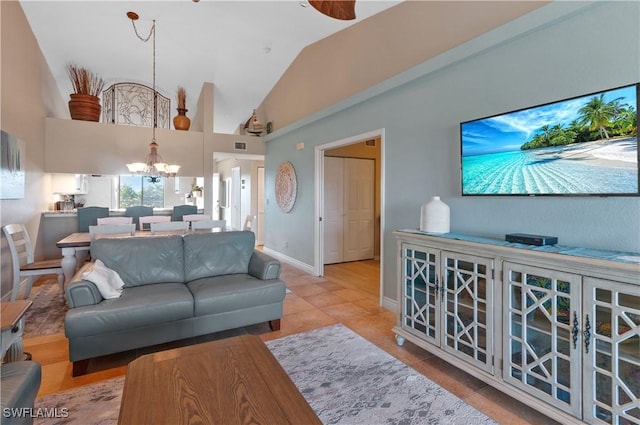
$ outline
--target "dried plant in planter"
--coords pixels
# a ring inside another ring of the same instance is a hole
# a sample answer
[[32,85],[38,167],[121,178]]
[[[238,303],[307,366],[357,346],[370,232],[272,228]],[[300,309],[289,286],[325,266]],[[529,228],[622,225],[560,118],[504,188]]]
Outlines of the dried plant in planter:
[[70,94],[69,107],[71,118],[75,120],[91,121],[98,122],[100,118],[101,107],[99,97],[105,83],[102,78],[82,67],[79,67],[73,64],[68,64],[66,67],[68,74],[73,86],[74,93]]
[[190,119],[186,115],[187,110],[186,107],[186,91],[183,86],[179,86],[177,90],[177,107],[178,115],[174,117],[173,121],[175,130],[188,130],[190,127]]
[[177,90],[177,109],[186,109],[186,91],[183,86],[179,86]]
[[73,86],[74,94],[85,94],[95,96],[99,96],[103,88],[104,84],[103,79],[96,74],[83,67],[79,67],[73,64],[68,64],[66,67],[67,71]]

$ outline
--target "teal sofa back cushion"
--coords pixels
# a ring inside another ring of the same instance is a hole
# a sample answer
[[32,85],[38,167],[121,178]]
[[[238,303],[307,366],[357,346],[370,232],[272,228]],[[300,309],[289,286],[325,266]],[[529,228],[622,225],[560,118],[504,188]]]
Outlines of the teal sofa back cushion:
[[231,231],[227,232],[205,233],[192,233],[184,236],[185,280],[190,281],[207,277],[240,273],[248,273],[249,264],[255,245],[255,236],[253,232],[247,231]]
[[125,283],[124,288],[157,283],[185,283],[183,240],[182,236],[176,235],[170,236],[158,236],[123,238],[104,238],[95,240],[91,245],[90,250],[93,259],[100,259],[107,267],[116,271]]

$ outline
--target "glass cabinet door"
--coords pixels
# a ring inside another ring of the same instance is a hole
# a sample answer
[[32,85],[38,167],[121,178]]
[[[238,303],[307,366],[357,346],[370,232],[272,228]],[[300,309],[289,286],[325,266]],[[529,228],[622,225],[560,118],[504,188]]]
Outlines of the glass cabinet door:
[[585,365],[584,402],[583,414],[584,420],[590,423],[621,424],[619,425],[640,424],[640,286],[599,279],[585,277],[584,282],[583,308],[584,334],[583,348]]
[[462,359],[488,372],[493,374],[493,277],[493,260],[485,258],[443,251],[441,260],[444,280],[441,290],[442,295],[443,325],[442,348]]
[[505,262],[503,276],[504,327],[503,332],[503,377],[505,381],[577,417],[581,416],[581,361],[580,328],[581,309],[580,287],[581,277],[573,274]]
[[427,248],[408,244],[402,244],[402,327],[426,340],[438,345],[440,337],[439,318],[439,296],[438,292],[439,278],[439,254],[437,250],[431,250]]

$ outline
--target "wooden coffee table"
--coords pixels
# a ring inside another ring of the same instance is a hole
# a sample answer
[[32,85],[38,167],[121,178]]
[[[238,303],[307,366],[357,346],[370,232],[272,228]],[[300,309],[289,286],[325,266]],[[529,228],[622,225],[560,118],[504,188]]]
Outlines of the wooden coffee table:
[[216,341],[144,355],[130,363],[127,370],[119,417],[119,424],[213,424],[322,424],[314,412],[269,350],[259,337],[254,335],[245,335]]

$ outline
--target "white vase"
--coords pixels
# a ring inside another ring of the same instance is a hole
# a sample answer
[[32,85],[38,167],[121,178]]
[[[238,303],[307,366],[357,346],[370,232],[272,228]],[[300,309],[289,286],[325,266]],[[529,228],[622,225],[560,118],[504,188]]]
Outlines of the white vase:
[[450,207],[441,201],[439,196],[434,196],[426,203],[422,205],[421,210],[420,230],[429,233],[448,233],[450,230]]

